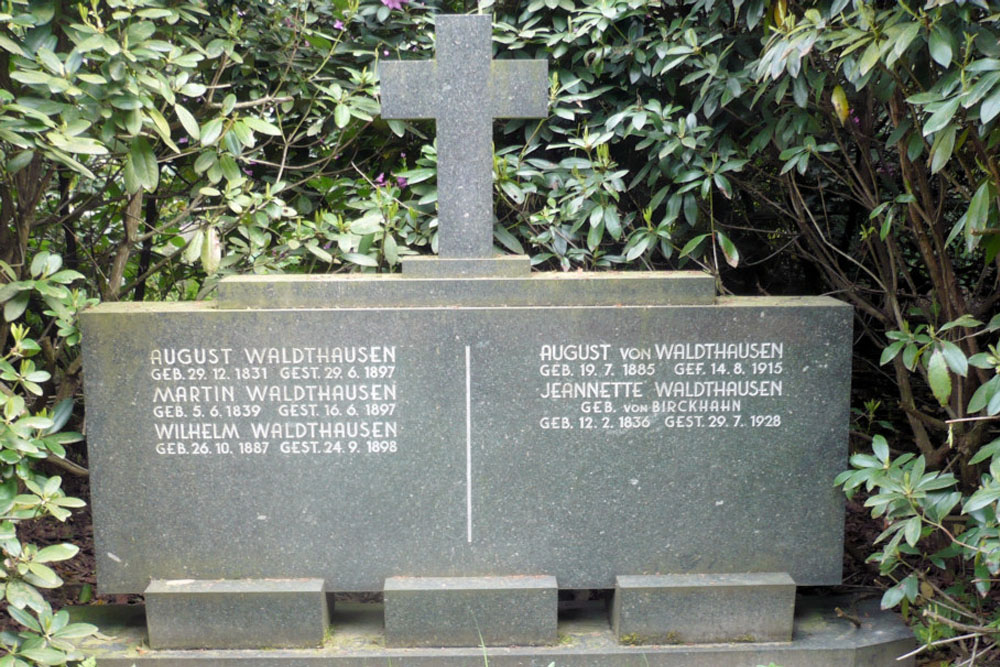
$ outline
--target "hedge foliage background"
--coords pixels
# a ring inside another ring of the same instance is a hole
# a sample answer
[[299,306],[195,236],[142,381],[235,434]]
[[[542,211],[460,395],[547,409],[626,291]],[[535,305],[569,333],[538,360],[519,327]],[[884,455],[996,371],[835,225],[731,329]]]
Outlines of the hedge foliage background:
[[994,596],[1000,565],[1000,500],[998,256],[1000,245],[1000,3],[995,0],[567,0],[419,2],[415,0],[85,0],[4,0],[0,5],[0,322],[0,546],[4,554],[0,587],[21,633],[0,633],[0,666],[82,660],[72,645],[93,630],[52,611],[39,591],[61,584],[48,562],[74,556],[75,546],[36,548],[18,537],[26,524],[45,517],[61,519],[82,502],[64,495],[59,474],[79,474],[84,465],[77,311],[99,300],[209,299],[219,278],[232,272],[393,272],[404,254],[433,252],[436,242],[434,124],[380,120],[376,63],[381,58],[430,58],[435,13],[492,11],[497,57],[549,59],[551,82],[548,119],[499,121],[495,130],[496,247],[529,255],[538,271],[700,269],[716,274],[720,291],[744,294],[829,293],[854,305],[857,315],[852,469],[836,480],[872,510],[883,533],[871,548],[885,607],[900,607],[923,642],[969,664],[996,653],[1000,618]]

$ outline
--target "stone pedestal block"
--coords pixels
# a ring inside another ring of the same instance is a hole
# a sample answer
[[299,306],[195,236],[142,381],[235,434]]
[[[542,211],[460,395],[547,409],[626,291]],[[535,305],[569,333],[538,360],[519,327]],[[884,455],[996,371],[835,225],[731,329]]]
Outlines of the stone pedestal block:
[[752,574],[708,574],[617,577],[611,619],[615,636],[624,644],[666,644],[732,642],[791,642],[795,601],[795,583],[787,573],[756,573]]
[[527,277],[531,271],[530,257],[523,255],[502,255],[488,258],[474,258],[452,259],[429,256],[406,257],[401,260],[404,277],[447,278],[470,278]]
[[153,580],[145,590],[146,614],[150,648],[159,649],[246,649],[316,647],[322,643],[330,621],[323,579],[268,579],[264,580]]
[[[107,303],[82,313],[88,409],[88,444],[99,587],[106,593],[141,593],[152,579],[323,578],[333,592],[374,591],[393,576],[507,576],[513,573],[546,573],[568,589],[612,589],[616,575],[685,572],[787,571],[800,586],[841,583],[844,501],[830,481],[847,466],[852,310],[830,298],[719,298],[714,305],[694,305],[710,276],[679,277],[633,273],[611,277],[442,280],[407,278],[375,280],[244,282],[241,308],[218,309],[214,303]],[[274,303],[319,305],[322,294],[328,307],[258,308],[273,287]],[[509,307],[521,297],[560,303],[551,307]],[[718,475],[717,461],[739,461],[740,474]],[[673,293],[687,305],[657,306]],[[376,306],[395,292],[393,307]]]
[[554,576],[513,576],[506,577],[417,578],[413,577],[395,577],[386,579],[384,590],[386,645],[390,647],[416,647],[535,646],[555,643],[557,623],[557,585]]

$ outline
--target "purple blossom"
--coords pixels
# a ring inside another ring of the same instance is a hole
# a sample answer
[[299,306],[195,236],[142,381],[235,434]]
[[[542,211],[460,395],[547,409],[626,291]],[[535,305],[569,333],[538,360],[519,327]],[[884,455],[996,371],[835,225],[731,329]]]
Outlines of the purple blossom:
[[335,20],[333,25],[334,29],[339,30],[343,30],[344,28],[344,24],[341,20],[337,19],[339,20]]
[[399,188],[402,189],[407,187],[408,183],[407,179],[401,176],[396,176],[396,182]]
[[381,0],[382,4],[392,9],[402,10],[404,4],[407,4],[409,0]]
[[380,173],[375,179],[374,181],[376,185],[381,186],[385,185],[385,175],[384,173]]

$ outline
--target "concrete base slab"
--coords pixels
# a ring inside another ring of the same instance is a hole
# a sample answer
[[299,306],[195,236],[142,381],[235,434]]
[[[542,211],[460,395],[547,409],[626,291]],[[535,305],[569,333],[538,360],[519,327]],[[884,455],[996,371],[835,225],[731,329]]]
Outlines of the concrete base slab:
[[385,644],[390,647],[535,646],[556,643],[558,604],[558,590],[556,579],[550,576],[513,576],[509,577],[387,577],[384,588],[385,624]]
[[160,649],[244,649],[314,647],[321,645],[329,623],[324,581],[320,579],[270,579],[266,580],[153,580],[145,591],[149,647]]
[[746,574],[684,574],[649,576],[617,576],[611,616],[612,627],[620,642],[630,644],[697,643],[732,642],[782,642],[791,640],[795,600],[795,581],[786,573],[750,573]]
[[[71,607],[73,620],[96,623],[109,639],[89,641],[85,647],[97,654],[99,667],[381,667],[466,667],[487,662],[492,667],[527,667],[555,663],[556,667],[755,667],[772,663],[786,667],[913,667],[913,658],[897,662],[895,658],[915,648],[913,635],[896,614],[879,611],[877,598],[854,603],[847,597],[820,598],[799,596],[792,642],[782,643],[753,643],[701,645],[641,646],[619,645],[611,630],[603,603],[560,616],[556,646],[427,649],[390,649],[385,647],[381,604],[339,603],[331,618],[332,630],[321,648],[304,650],[148,650],[142,606],[113,606]],[[860,627],[836,615],[837,606],[858,616],[862,622]]]

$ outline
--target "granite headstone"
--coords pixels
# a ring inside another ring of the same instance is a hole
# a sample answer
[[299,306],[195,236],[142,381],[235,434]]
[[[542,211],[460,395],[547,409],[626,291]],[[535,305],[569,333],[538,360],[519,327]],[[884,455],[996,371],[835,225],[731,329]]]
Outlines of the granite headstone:
[[[781,610],[760,632],[767,641],[791,636],[793,585],[837,584],[841,575],[843,503],[831,480],[846,464],[852,314],[849,306],[829,298],[716,298],[712,277],[693,273],[531,275],[526,258],[493,258],[490,149],[492,118],[544,114],[546,84],[545,63],[490,60],[489,17],[438,17],[436,62],[382,63],[384,115],[437,119],[441,257],[414,260],[398,275],[226,278],[214,302],[104,304],[82,315],[96,558],[100,592],[164,596],[176,615],[206,592],[223,591],[244,608],[251,600],[297,595],[297,591],[386,591],[386,641],[410,645],[467,643],[474,630],[488,643],[555,643],[555,589],[617,589],[613,625],[621,642],[636,634],[671,637],[659,620],[679,616],[669,605],[698,595],[690,583],[703,574],[709,601],[738,594],[741,608]],[[473,618],[477,625],[451,629],[420,616],[419,609],[437,609],[442,619]],[[207,631],[197,637],[217,648],[233,648]],[[725,608],[710,602],[698,608],[707,617]],[[738,628],[711,635],[711,641],[733,639]],[[310,628],[327,618],[315,611]],[[487,602],[469,602],[478,589]]]

